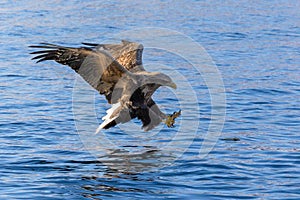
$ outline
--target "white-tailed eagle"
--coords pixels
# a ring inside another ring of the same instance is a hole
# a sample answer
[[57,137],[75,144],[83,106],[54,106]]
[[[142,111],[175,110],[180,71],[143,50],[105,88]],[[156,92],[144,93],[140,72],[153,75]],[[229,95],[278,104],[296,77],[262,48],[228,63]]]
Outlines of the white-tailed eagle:
[[176,89],[176,84],[172,81],[170,77],[165,74],[157,72],[147,72],[142,65],[142,59],[143,45],[136,43],[123,40],[118,44],[103,44],[81,43],[86,46],[75,48],[62,46],[46,43],[30,46],[32,48],[37,48],[41,49],[30,54],[39,54],[31,59],[37,59],[37,63],[42,61],[53,60],[61,64],[70,66],[74,70],[95,89],[101,94],[105,96],[109,104],[113,106],[107,111],[107,115],[102,118],[104,121],[99,127],[96,132],[98,132],[102,129],[107,129],[114,126],[119,123],[124,123],[129,121],[134,118],[141,120],[143,125],[142,128],[147,131],[152,129],[163,121],[169,128],[173,126],[176,118],[180,115],[181,111],[175,112],[171,115],[167,115],[163,113],[152,99],[153,93],[161,86],[167,86]]

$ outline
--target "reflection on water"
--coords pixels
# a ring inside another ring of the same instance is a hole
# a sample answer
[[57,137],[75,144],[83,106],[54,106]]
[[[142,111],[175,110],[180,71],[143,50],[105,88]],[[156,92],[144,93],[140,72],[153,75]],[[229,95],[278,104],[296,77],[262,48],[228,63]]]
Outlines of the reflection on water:
[[146,181],[144,180],[139,180],[137,175],[134,173],[124,173],[120,174],[120,172],[112,170],[113,169],[109,169],[104,171],[104,173],[101,177],[93,176],[88,177],[86,176],[82,177],[83,182],[84,181],[88,181],[90,184],[83,185],[81,186],[83,190],[81,196],[86,197],[93,199],[97,199],[102,197],[111,197],[114,195],[106,194],[104,193],[112,193],[112,194],[116,192],[121,193],[121,197],[123,192],[124,193],[143,193],[147,194],[148,193],[152,193],[146,190],[148,189],[144,189],[137,187],[127,185],[115,186],[109,182],[105,184],[105,182],[108,182],[103,180],[107,180],[120,179],[127,181]]
[[[97,158],[100,162],[109,168],[109,169],[114,170],[120,173],[131,173],[136,172],[136,173],[156,170],[166,165],[171,163],[176,157],[176,155],[168,154],[170,155],[165,155],[166,152],[161,152],[160,150],[149,147],[145,147],[144,152],[132,153],[126,149],[120,149],[114,150],[109,154],[105,156]],[[137,146],[130,146],[130,148],[140,148]]]
[[[136,153],[132,154],[125,150],[114,150],[109,154],[105,156],[97,158],[97,162],[85,162],[85,164],[90,164],[95,165],[100,167],[100,168],[93,166],[94,170],[86,174],[81,177],[82,181],[80,185],[82,190],[80,192],[83,197],[94,199],[100,199],[103,197],[112,197],[115,192],[118,192],[121,197],[122,193],[127,195],[133,193],[151,194],[154,193],[164,193],[164,190],[161,189],[149,190],[145,187],[141,186],[146,182],[150,184],[154,182],[156,178],[150,175],[149,177],[141,177],[140,174],[146,172],[160,169],[161,165],[165,167],[165,164],[160,162],[160,160],[166,161],[166,159],[162,159],[163,155],[159,151],[154,149],[151,147],[145,147],[145,149],[151,149],[141,153]],[[142,185],[136,185],[131,183],[134,182],[141,182]],[[103,170],[103,164],[106,167]],[[132,145],[131,148],[135,148]],[[172,161],[175,158],[171,158]]]
[[[150,150],[143,153],[129,155],[131,154],[127,151],[123,150],[116,151],[115,151],[110,154],[97,159],[100,165],[104,164],[107,168],[98,172],[96,171],[93,176],[83,176],[82,179],[89,182],[88,184],[81,185],[83,191],[82,195],[85,197],[90,197],[94,199],[97,197],[104,195],[103,193],[108,192],[118,192],[125,193],[132,192],[145,193],[149,193],[146,188],[143,188],[139,186],[137,187],[133,185],[120,184],[114,184],[108,180],[136,181],[146,181],[144,180],[139,180],[139,173],[145,171],[156,169],[160,167],[160,163],[158,161],[160,158],[159,154],[157,154],[156,150]],[[154,181],[150,179],[149,182]]]

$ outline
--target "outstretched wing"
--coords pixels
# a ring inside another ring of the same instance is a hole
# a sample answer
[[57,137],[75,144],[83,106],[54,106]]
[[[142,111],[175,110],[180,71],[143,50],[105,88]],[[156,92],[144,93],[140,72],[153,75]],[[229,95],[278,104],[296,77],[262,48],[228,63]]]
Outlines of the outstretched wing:
[[85,43],[81,43],[83,44],[92,47],[94,47],[96,51],[104,51],[102,50],[109,52],[112,56],[114,58],[123,66],[128,70],[132,72],[140,71],[144,71],[144,69],[142,66],[142,61],[143,45],[138,43],[122,40],[122,42],[118,44],[103,44]]
[[101,94],[105,95],[109,103],[111,103],[111,97],[114,87],[118,81],[123,75],[129,72],[113,58],[107,51],[101,50],[94,51],[91,48],[83,47],[78,48],[66,47],[45,43],[41,43],[41,45],[31,46],[29,47],[44,49],[42,50],[33,52],[30,54],[38,54],[37,56],[31,59],[37,59],[37,62],[40,62],[48,60],[53,60],[61,64],[70,66],[74,70],[83,77],[85,81],[86,81]]

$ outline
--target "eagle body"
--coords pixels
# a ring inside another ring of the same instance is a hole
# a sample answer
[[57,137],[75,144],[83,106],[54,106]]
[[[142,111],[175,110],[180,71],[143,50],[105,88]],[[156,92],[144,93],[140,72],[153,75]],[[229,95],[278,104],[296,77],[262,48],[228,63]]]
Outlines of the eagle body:
[[[81,43],[86,46],[77,47],[79,48],[61,46],[47,43],[42,43],[38,45],[29,46],[33,48],[43,49],[30,53],[38,55],[31,59],[37,59],[37,63],[48,60],[53,60],[63,65],[67,65],[77,73],[96,90],[101,94],[105,96],[109,104],[113,106],[107,111],[107,115],[102,118],[103,122],[99,127],[96,132],[98,132],[103,129],[107,129],[121,123],[125,123],[134,118],[138,118],[143,123],[142,128],[147,131],[152,129],[162,122],[166,122],[171,120],[173,125],[175,120],[174,115],[167,115],[162,112],[152,98],[153,93],[161,86],[166,86],[176,88],[175,84],[170,77],[165,74],[158,72],[149,72],[145,70],[142,64],[142,59],[143,45],[141,44],[123,40],[118,44],[103,44]],[[169,121],[166,125],[170,126]]]

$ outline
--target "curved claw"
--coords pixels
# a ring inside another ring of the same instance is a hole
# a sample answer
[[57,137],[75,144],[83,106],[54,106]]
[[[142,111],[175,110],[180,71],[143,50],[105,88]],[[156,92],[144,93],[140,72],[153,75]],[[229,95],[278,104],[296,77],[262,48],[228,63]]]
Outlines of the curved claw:
[[177,111],[179,112],[174,112],[173,114],[169,115],[167,115],[167,117],[164,122],[169,128],[172,127],[174,127],[175,121],[175,119],[181,115],[181,110]]

